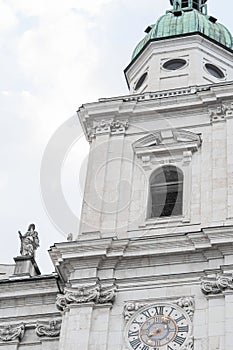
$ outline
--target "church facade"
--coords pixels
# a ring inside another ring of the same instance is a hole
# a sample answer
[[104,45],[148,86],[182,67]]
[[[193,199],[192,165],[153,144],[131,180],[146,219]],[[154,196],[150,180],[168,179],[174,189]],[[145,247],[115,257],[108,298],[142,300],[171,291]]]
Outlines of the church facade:
[[78,111],[78,117],[90,146],[90,150],[80,229],[78,236],[52,246],[49,252],[57,273],[49,275],[41,275],[34,256],[39,243],[35,226],[31,225],[25,234],[20,233],[21,252],[12,266],[0,266],[0,349],[7,350],[230,350],[233,342],[233,91],[233,39],[229,31],[207,12],[207,0],[171,0],[171,9],[154,24],[146,29],[146,35],[135,49],[131,62],[124,71],[131,94],[114,98],[101,99],[95,103],[84,104]]

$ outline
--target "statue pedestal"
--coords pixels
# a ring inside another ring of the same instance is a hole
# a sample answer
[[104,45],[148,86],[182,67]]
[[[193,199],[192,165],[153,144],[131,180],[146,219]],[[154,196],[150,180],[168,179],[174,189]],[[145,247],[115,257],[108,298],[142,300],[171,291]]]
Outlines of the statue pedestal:
[[11,277],[26,277],[24,276],[31,277],[41,275],[41,273],[37,264],[33,256],[19,256],[14,258],[15,263],[15,267],[13,276]]

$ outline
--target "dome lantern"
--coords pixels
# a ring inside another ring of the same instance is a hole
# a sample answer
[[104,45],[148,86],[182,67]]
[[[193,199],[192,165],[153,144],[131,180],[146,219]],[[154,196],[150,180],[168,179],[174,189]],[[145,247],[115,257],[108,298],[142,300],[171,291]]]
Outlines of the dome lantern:
[[207,6],[206,4],[207,0],[170,0],[170,2],[173,7],[173,12],[175,12],[187,9],[194,9],[204,14],[207,14]]

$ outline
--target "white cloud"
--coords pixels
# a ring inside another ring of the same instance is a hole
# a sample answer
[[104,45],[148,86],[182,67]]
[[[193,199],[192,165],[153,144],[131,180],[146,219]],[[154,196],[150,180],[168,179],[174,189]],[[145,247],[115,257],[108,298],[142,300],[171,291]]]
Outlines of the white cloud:
[[17,18],[12,9],[7,3],[2,0],[0,0],[0,33],[3,32],[7,31],[14,28],[17,24],[18,22]]

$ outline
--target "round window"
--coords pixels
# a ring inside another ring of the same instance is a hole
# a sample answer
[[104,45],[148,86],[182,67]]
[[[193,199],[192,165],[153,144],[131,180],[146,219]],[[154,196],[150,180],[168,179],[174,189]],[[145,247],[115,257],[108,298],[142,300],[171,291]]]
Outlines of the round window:
[[187,60],[181,59],[173,59],[168,61],[163,64],[163,68],[167,69],[168,70],[176,70],[181,68],[185,66],[187,62],[185,61]]
[[205,63],[205,66],[208,72],[213,76],[219,79],[223,79],[225,76],[225,75],[222,70],[215,66],[215,65],[207,63],[206,65]]
[[148,73],[146,71],[139,79],[136,84],[135,89],[136,90],[138,90],[143,84],[147,77]]

